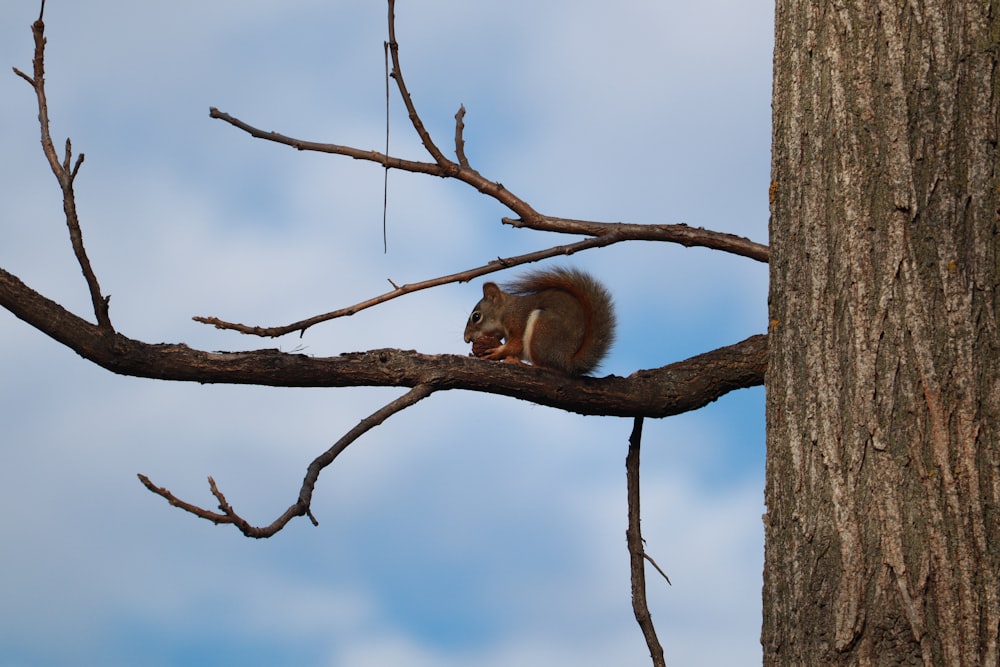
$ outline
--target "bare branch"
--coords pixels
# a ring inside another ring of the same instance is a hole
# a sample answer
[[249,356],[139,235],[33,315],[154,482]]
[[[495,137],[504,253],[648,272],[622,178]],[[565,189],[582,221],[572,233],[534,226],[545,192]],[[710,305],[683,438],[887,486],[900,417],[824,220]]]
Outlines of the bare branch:
[[640,492],[640,451],[643,417],[636,417],[629,440],[629,447],[626,460],[628,512],[627,545],[630,557],[631,584],[633,611],[648,646],[654,667],[665,667],[663,649],[657,637],[646,600],[645,565],[646,558],[641,531]]
[[300,492],[300,500],[308,506],[311,501],[313,489],[321,471],[328,466],[354,441],[372,428],[382,423],[389,417],[415,404],[433,393],[436,389],[430,384],[421,384],[412,388],[409,392],[389,403],[363,420],[356,426],[310,464]]
[[30,84],[34,88],[34,79],[16,67],[13,67],[13,72],[18,76],[22,78]]
[[[721,250],[767,263],[769,256],[768,247],[734,235],[680,225],[647,225],[620,223],[605,223],[564,219],[556,219],[567,225],[567,231],[593,236],[575,243],[562,245],[509,258],[499,258],[485,265],[464,271],[401,286],[390,280],[393,290],[346,307],[285,325],[266,327],[229,322],[213,316],[194,316],[193,320],[223,329],[263,337],[278,337],[297,331],[301,333],[319,323],[355,314],[366,309],[413,292],[454,282],[464,282],[501,270],[561,255],[569,255],[588,249],[608,246],[618,242],[639,240],[673,242],[689,247],[698,246]],[[521,225],[521,221],[503,219],[508,224]]]
[[416,173],[422,173],[442,177],[449,175],[436,164],[395,158],[379,151],[361,149],[329,143],[322,143],[294,138],[276,132],[262,130],[246,123],[214,107],[210,107],[210,117],[224,121],[256,138],[289,146],[301,151],[309,151],[343,155],[356,159],[374,162],[389,168],[393,168]]
[[[385,82],[385,155],[389,155],[390,129],[390,91],[389,46],[388,42],[384,42]],[[387,217],[388,195],[388,185],[389,165],[384,165],[383,184],[383,251],[387,254]]]
[[408,160],[391,156],[382,152],[329,143],[322,143],[294,138],[276,132],[261,130],[212,106],[210,110],[210,117],[224,121],[257,138],[289,146],[300,150],[342,155],[379,164],[385,167],[446,178],[453,178],[466,183],[484,194],[493,198],[523,218],[532,219],[541,217],[530,205],[509,191],[500,183],[488,180],[472,167],[466,168],[445,159],[445,166],[436,163]]
[[471,168],[465,152],[464,129],[464,118],[466,111],[464,105],[460,105],[459,111],[455,114],[456,125],[455,134],[455,150],[459,163],[462,167],[467,169]]
[[80,153],[71,169],[72,149],[70,139],[66,140],[64,157],[61,164],[51,136],[45,84],[44,63],[45,36],[43,19],[44,1],[39,18],[32,25],[34,41],[33,76],[30,77],[14,67],[14,72],[30,84],[36,93],[42,148],[49,165],[59,184],[63,194],[63,206],[72,248],[86,280],[97,322],[102,331],[112,332],[113,328],[109,317],[108,298],[103,296],[95,273],[92,268],[84,246],[82,233],[77,212],[73,184],[85,157]]
[[644,551],[643,554],[644,559],[648,561],[657,571],[664,579],[668,585],[673,585],[668,576],[649,554]]
[[179,499],[164,487],[155,486],[145,475],[139,474],[138,478],[148,490],[166,499],[169,504],[217,524],[233,524],[247,537],[268,538],[280,531],[295,517],[308,516],[314,525],[319,525],[310,509],[313,492],[321,471],[332,463],[345,449],[362,435],[383,422],[389,417],[413,405],[433,393],[434,388],[426,383],[416,386],[402,396],[392,401],[364,419],[309,465],[297,499],[289,508],[269,525],[260,527],[251,525],[248,521],[238,514],[218,488],[213,478],[208,476],[209,487],[218,502],[221,514]]
[[410,351],[382,349],[346,354],[336,357],[311,357],[272,349],[243,352],[205,352],[180,344],[148,344],[117,333],[110,335],[23,284],[17,277],[0,268],[0,306],[97,365],[116,373],[138,377],[196,382],[306,387],[379,386],[415,386],[428,383],[436,389],[462,389],[495,393],[582,414],[658,418],[696,409],[733,390],[762,384],[767,365],[767,337],[762,335],[656,369],[638,371],[627,377],[571,377],[525,365],[494,362],[459,355],[425,355]]
[[534,230],[597,236],[614,233],[622,240],[672,242],[688,247],[704,247],[742,256],[765,263],[769,261],[769,247],[735,235],[690,226],[683,224],[642,224],[617,222],[613,223],[589,221],[547,216],[540,216],[531,220],[503,218],[502,222],[517,228],[524,227]]
[[167,488],[154,485],[144,474],[137,474],[138,478],[149,490],[166,499],[170,505],[178,507],[217,524],[230,522],[230,520],[226,515],[204,510],[201,508],[176,498]]
[[639,240],[673,242],[689,247],[701,246],[767,262],[769,258],[769,247],[735,235],[683,225],[596,222],[542,215],[498,182],[489,181],[473,168],[452,163],[454,168],[450,170],[433,163],[400,159],[377,151],[298,139],[256,128],[213,107],[209,116],[225,121],[255,137],[290,146],[297,149],[337,154],[378,163],[387,167],[417,173],[454,178],[471,185],[484,194],[492,197],[518,214],[519,218],[502,218],[503,222],[512,226],[544,231],[592,236],[602,236],[615,232],[620,240]]
[[586,249],[606,246],[624,240],[612,232],[599,237],[586,239],[572,244],[562,245],[509,258],[499,258],[479,267],[441,277],[399,286],[389,278],[393,290],[350,306],[283,326],[263,327],[228,322],[212,316],[198,316],[191,318],[199,322],[212,325],[219,329],[232,330],[242,333],[264,337],[277,337],[298,331],[303,334],[306,329],[325,321],[352,315],[366,309],[410,293],[454,282],[465,282],[481,276],[513,267],[561,255],[570,255]]

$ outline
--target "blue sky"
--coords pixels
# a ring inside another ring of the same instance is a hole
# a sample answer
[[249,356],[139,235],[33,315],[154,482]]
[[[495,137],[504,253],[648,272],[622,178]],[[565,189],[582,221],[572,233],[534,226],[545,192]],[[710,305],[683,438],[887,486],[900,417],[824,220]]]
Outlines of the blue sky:
[[[403,391],[396,389],[299,390],[191,385],[118,377],[90,364],[3,311],[0,319],[0,667],[65,665],[392,665],[396,667],[647,664],[647,651],[631,613],[626,549],[624,460],[629,420],[573,416],[511,399],[460,392],[436,394],[357,441],[320,479],[312,506],[321,526],[299,521],[269,540],[253,541],[180,512],[147,492],[134,476],[142,472],[187,500],[212,506],[205,478],[212,474],[235,507],[254,523],[267,524],[294,500],[307,464],[356,422]],[[253,339],[195,324],[194,314],[274,326],[341,307],[387,290],[387,279],[410,283],[567,240],[499,225],[507,210],[458,183],[396,172],[389,174],[389,254],[382,254],[382,178],[379,166],[255,141],[207,115],[211,105],[260,127],[307,139],[379,149],[383,146],[385,5],[376,1],[73,3],[49,0],[47,75],[53,134],[88,156],[76,184],[86,243],[119,331],[149,342],[180,342],[210,350],[275,347],[321,356],[386,346],[436,353],[466,353],[460,334],[480,284],[446,285],[277,341]],[[475,167],[548,214],[608,221],[687,223],[766,241],[773,4],[754,1],[573,3],[399,1],[396,31],[406,79],[428,129],[450,150],[455,110],[465,104],[467,154]],[[643,527],[649,552],[672,578],[669,588],[650,571],[650,608],[671,664],[759,665],[764,446],[763,389],[738,391],[695,413],[646,423],[643,456]],[[592,251],[562,261],[598,274],[617,298],[619,341],[602,371],[622,375],[673,361],[765,331],[767,269],[749,259],[665,244],[633,244]],[[39,149],[34,97],[10,66],[29,71],[36,2],[7,3],[0,37],[0,265],[81,315],[89,316],[87,291],[70,251],[56,185]],[[392,100],[392,153],[425,160],[396,96]]]

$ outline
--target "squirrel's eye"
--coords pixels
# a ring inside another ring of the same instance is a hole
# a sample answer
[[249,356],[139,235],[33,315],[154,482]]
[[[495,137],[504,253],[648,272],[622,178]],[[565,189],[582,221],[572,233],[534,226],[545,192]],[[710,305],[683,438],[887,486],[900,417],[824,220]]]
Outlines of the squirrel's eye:
[[477,311],[474,311],[470,317],[470,321],[473,323],[477,323],[480,321],[482,317],[481,312]]

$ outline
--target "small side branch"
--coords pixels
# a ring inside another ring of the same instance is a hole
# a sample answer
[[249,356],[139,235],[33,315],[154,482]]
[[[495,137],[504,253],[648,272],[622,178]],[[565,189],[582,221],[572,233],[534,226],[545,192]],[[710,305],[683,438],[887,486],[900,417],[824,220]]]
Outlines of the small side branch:
[[361,311],[410,293],[454,282],[466,282],[478,277],[509,268],[562,255],[570,255],[583,250],[607,246],[626,239],[612,232],[601,236],[585,239],[575,243],[558,246],[508,258],[499,258],[482,266],[440,277],[399,286],[390,279],[394,289],[350,306],[285,325],[268,327],[255,326],[238,323],[228,322],[216,317],[206,316],[196,316],[191,319],[199,322],[212,325],[219,329],[236,331],[245,334],[263,337],[278,337],[294,332],[304,333],[306,329],[323,322],[355,314]]
[[459,111],[455,114],[456,125],[455,134],[455,150],[459,163],[462,167],[467,169],[471,168],[465,152],[464,129],[464,118],[466,111],[464,105],[460,105]]
[[34,39],[33,76],[29,76],[16,68],[12,70],[31,85],[36,94],[43,151],[63,193],[63,207],[72,247],[87,284],[99,328],[104,332],[114,332],[109,316],[108,297],[103,296],[95,273],[92,268],[84,246],[82,233],[76,208],[74,182],[84,161],[84,154],[79,154],[73,163],[71,141],[66,139],[64,157],[60,160],[50,133],[50,125],[45,88],[44,53],[46,40],[44,34],[44,1],[40,15],[31,27]]
[[214,119],[222,120],[256,138],[292,147],[298,150],[342,155],[356,159],[378,163],[386,168],[393,168],[416,173],[422,173],[446,178],[447,172],[434,163],[400,159],[375,150],[368,150],[335,144],[310,141],[287,136],[277,132],[264,130],[255,127],[214,107],[210,107],[209,116]]
[[619,222],[601,222],[546,216],[540,216],[530,219],[503,218],[502,222],[517,228],[523,227],[541,231],[599,236],[613,231],[621,236],[623,240],[672,242],[688,247],[704,247],[746,257],[764,263],[769,262],[769,246],[736,235],[680,224],[643,224]]
[[[389,44],[385,41],[384,46],[385,68],[385,148],[384,155],[389,156],[390,138],[390,87],[389,80],[390,76],[389,63]],[[387,217],[388,195],[388,184],[389,166],[385,164],[383,178],[383,251],[387,254]]]
[[[636,416],[629,440],[629,448],[626,460],[628,510],[627,544],[630,557],[632,600],[634,615],[642,631],[651,655],[654,667],[665,667],[663,649],[657,637],[646,600],[645,561],[650,558],[645,554],[641,532],[640,493],[639,475],[640,471],[640,448],[643,418]],[[666,578],[665,574],[656,566],[657,570]]]
[[447,159],[442,152],[436,145],[419,116],[403,78],[398,54],[399,46],[396,39],[395,24],[395,0],[388,0],[388,14],[389,50],[393,68],[390,76],[394,79],[408,113],[411,122],[425,148],[439,166],[449,170],[454,167],[454,163]]
[[[500,258],[482,266],[440,277],[400,286],[390,280],[393,290],[349,306],[284,325],[264,327],[226,321],[214,316],[194,316],[193,320],[219,328],[262,337],[278,337],[294,332],[304,333],[306,329],[323,322],[355,314],[366,309],[413,292],[454,282],[465,282],[497,271],[562,255],[570,255],[587,249],[603,247],[621,242],[638,240],[672,242],[687,246],[708,247],[766,262],[769,256],[768,247],[734,235],[681,225],[650,225],[619,223],[606,223],[559,219],[569,227],[563,231],[593,236],[580,241],[507,258]],[[506,223],[513,224],[521,222],[504,219]]]
[[217,524],[233,524],[247,537],[268,538],[280,531],[295,517],[307,515],[315,526],[318,522],[311,512],[311,500],[320,472],[334,461],[345,449],[362,435],[383,422],[389,417],[411,406],[430,395],[435,390],[429,384],[422,384],[414,387],[405,394],[384,406],[364,419],[309,465],[296,501],[281,515],[270,524],[262,527],[254,526],[236,512],[219,489],[212,477],[207,477],[211,492],[218,502],[219,513],[176,498],[167,488],[155,485],[145,475],[139,474],[138,478],[147,489],[167,500],[169,504]]

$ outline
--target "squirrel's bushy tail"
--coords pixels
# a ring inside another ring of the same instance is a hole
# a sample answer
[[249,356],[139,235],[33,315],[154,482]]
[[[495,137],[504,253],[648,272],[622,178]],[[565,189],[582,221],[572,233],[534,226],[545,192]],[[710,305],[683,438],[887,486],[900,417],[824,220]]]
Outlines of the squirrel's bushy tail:
[[570,368],[564,369],[573,374],[586,374],[595,369],[606,355],[614,341],[616,321],[612,296],[602,284],[586,272],[568,268],[559,267],[526,273],[505,287],[514,294],[536,293],[546,289],[558,289],[568,291],[582,304],[586,317],[584,337],[576,353],[570,358]]

